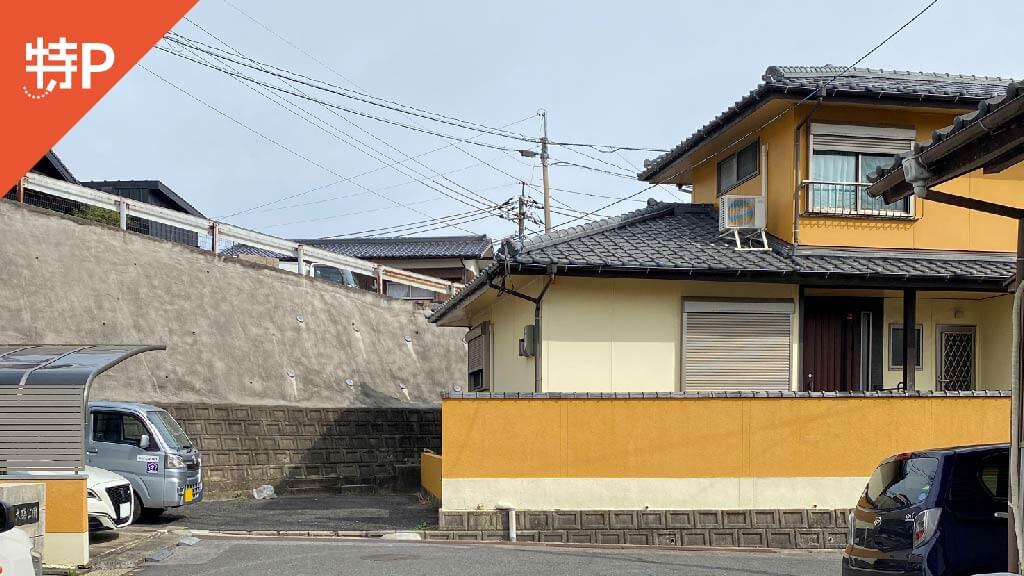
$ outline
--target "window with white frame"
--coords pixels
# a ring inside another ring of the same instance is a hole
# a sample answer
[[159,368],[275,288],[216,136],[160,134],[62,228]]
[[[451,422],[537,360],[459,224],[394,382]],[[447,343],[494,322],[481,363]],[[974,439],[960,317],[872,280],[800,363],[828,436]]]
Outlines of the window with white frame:
[[386,287],[386,291],[387,295],[395,298],[411,300],[432,300],[435,294],[429,290],[417,287],[405,285],[395,282],[387,282]]
[[868,177],[879,167],[887,167],[892,164],[894,155],[912,149],[916,132],[911,128],[883,127],[844,124],[812,123],[810,141],[811,156],[808,186],[808,212],[836,215],[906,217],[913,215],[910,198],[887,205],[882,198],[872,198],[865,193],[870,181]]

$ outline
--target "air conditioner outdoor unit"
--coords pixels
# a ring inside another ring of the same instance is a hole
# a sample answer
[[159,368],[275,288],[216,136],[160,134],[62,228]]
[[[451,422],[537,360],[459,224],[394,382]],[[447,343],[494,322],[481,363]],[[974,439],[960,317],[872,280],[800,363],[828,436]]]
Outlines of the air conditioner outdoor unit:
[[720,198],[719,215],[720,231],[729,230],[755,230],[764,229],[766,225],[766,215],[764,198],[759,196],[731,196],[727,195]]
[[[719,198],[719,229],[723,236],[730,235],[734,238],[737,250],[769,250],[765,233],[766,221],[765,197],[761,196],[732,196],[726,195]],[[745,233],[741,238],[741,231]]]

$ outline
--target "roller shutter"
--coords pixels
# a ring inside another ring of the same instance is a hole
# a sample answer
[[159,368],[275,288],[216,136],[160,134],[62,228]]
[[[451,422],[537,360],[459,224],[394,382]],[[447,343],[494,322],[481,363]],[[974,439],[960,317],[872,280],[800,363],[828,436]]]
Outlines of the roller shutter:
[[483,322],[469,331],[466,335],[468,364],[468,380],[469,390],[475,392],[490,391],[490,322]]
[[682,379],[684,391],[786,391],[791,389],[792,318],[793,302],[774,302],[685,301],[684,305]]
[[822,151],[855,152],[869,154],[900,154],[912,148],[916,135],[913,129],[905,128],[819,123],[813,123],[811,127],[812,149]]

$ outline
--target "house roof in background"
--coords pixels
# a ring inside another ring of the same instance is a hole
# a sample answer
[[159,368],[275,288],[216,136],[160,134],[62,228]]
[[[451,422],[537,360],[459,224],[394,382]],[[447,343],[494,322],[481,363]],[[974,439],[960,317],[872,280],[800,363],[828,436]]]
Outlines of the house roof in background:
[[181,211],[200,218],[206,217],[188,202],[159,180],[107,180],[105,181],[94,181],[82,182],[82,185],[95,189],[103,191],[103,188],[107,188],[112,189],[114,194],[118,194],[118,190],[129,189],[146,189],[157,192],[165,197]]
[[78,184],[78,181],[73,175],[70,170],[55,153],[52,149],[32,167],[31,171],[51,177],[60,179],[70,183]]
[[771,281],[809,284],[870,285],[896,288],[922,286],[1000,290],[1014,272],[1013,255],[997,253],[955,253],[921,250],[878,250],[847,248],[796,248],[776,237],[768,236],[770,251],[737,251],[733,239],[719,233],[717,214],[712,207],[702,205],[661,203],[651,200],[646,208],[608,219],[554,232],[522,243],[506,243],[490,265],[453,297],[435,309],[430,321],[438,321],[463,301],[475,297],[507,269],[512,273],[545,274],[550,266],[556,266],[560,275],[719,280]]
[[[975,105],[979,101],[1001,95],[1011,80],[995,77],[899,71],[864,68],[852,68],[844,73],[845,67],[826,65],[822,66],[769,66],[762,78],[762,83],[667,153],[645,162],[645,169],[637,176],[642,180],[649,180],[697,146],[716,136],[732,123],[774,96],[801,98],[814,93],[820,83],[829,82],[825,86],[826,95],[830,98],[861,99],[915,102],[923,105],[948,104],[961,104],[966,107]],[[830,80],[842,72],[842,77]]]
[[[297,239],[291,240],[308,246],[330,251],[342,255],[371,260],[426,259],[456,258],[471,259],[484,259],[493,257],[492,240],[484,234],[464,236],[378,238],[312,239]],[[282,259],[294,259],[294,255],[287,255],[243,244],[237,244],[225,250],[221,254],[227,256],[249,255]]]

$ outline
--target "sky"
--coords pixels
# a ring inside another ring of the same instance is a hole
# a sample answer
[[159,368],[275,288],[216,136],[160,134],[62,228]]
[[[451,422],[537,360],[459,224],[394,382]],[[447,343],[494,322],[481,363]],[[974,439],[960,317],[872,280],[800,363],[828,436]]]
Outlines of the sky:
[[[227,50],[224,43],[252,59],[323,82],[417,108],[535,138],[542,134],[538,110],[546,110],[551,141],[657,149],[670,149],[755,87],[769,65],[851,65],[927,4],[926,0],[790,1],[762,2],[731,0],[708,2],[633,0],[487,2],[459,0],[369,2],[202,0],[174,29],[175,33]],[[515,222],[488,215],[486,208],[519,197],[525,180],[529,195],[540,202],[540,161],[515,152],[537,144],[432,122],[305,86],[298,88],[348,112],[271,91],[281,106],[232,77],[154,48],[54,148],[79,180],[159,179],[208,217],[290,239],[336,236],[487,234],[496,239],[515,234]],[[980,3],[970,0],[941,0],[859,66],[1021,78],[1018,38],[1024,2],[1007,0]],[[654,152],[551,146],[554,224],[565,222],[648,187],[631,178]],[[609,215],[641,208],[647,198],[685,202],[687,195],[663,185],[600,212]],[[423,128],[491,146],[448,140],[412,128]],[[409,129],[369,118],[359,113],[409,125]],[[583,164],[615,175],[562,163]]]

